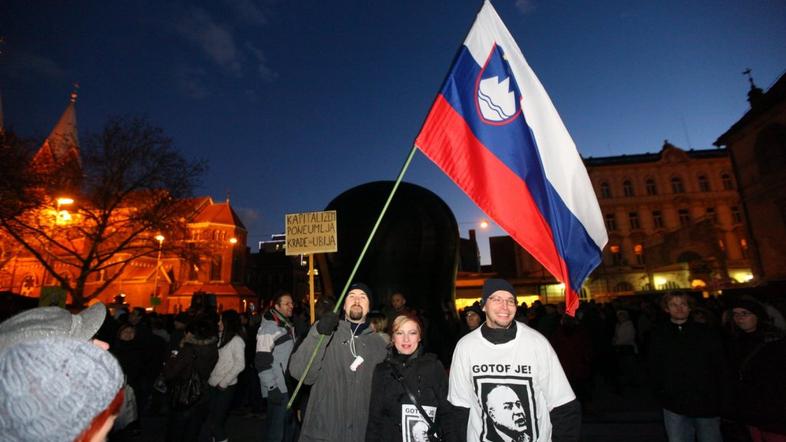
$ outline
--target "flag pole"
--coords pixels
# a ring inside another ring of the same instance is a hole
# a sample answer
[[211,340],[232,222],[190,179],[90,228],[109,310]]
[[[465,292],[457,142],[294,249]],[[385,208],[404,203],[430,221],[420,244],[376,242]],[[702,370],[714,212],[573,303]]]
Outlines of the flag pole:
[[[351,284],[362,261],[395,194],[400,183],[412,160],[417,149],[417,147],[414,143],[403,166],[377,219],[357,260],[333,309],[334,314],[342,307],[344,297],[348,289]],[[287,405],[287,409],[290,409],[311,367],[320,347],[323,343],[326,335],[320,334],[319,340],[309,360]]]

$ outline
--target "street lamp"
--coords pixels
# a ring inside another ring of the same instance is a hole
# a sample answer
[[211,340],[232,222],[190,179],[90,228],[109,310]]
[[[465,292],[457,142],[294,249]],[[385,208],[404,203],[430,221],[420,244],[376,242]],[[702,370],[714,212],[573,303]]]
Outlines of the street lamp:
[[71,216],[68,210],[62,208],[62,206],[66,206],[74,204],[74,199],[67,197],[61,197],[56,199],[55,225],[67,224],[71,220]]
[[154,238],[158,243],[158,248],[156,265],[154,283],[154,287],[153,298],[158,297],[158,283],[160,267],[162,247],[163,242],[165,239],[165,237],[159,233]]

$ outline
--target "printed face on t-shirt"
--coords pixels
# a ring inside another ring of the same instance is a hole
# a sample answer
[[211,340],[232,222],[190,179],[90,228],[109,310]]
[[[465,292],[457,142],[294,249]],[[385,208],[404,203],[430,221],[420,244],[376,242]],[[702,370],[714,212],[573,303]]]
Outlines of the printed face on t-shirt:
[[489,393],[487,397],[487,411],[495,427],[497,427],[506,432],[519,433],[526,431],[527,427],[527,418],[521,400],[515,392],[510,387],[503,385],[494,387]]

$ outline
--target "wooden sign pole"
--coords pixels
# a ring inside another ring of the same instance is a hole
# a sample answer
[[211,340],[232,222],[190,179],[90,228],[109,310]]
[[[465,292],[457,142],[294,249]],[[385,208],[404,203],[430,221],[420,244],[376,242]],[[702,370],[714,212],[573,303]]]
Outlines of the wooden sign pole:
[[309,276],[309,294],[310,316],[310,323],[313,325],[315,321],[315,301],[314,278],[314,255],[309,253],[309,268],[308,272]]

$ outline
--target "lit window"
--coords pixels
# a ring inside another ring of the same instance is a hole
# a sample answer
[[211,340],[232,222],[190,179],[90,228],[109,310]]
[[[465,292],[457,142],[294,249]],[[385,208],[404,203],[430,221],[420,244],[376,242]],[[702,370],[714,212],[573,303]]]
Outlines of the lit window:
[[645,264],[643,252],[643,245],[641,244],[636,244],[633,249],[636,260],[637,265],[643,265]]
[[620,251],[620,246],[618,245],[611,245],[609,251],[610,249],[612,260],[612,265],[617,266],[622,265],[623,263],[622,255]]

